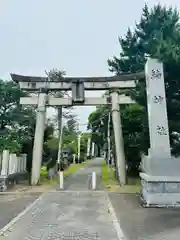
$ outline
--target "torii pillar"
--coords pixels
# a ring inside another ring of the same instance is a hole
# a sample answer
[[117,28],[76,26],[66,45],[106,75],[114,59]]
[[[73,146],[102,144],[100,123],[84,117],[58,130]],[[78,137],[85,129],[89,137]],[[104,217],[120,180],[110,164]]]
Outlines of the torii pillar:
[[43,93],[39,93],[38,99],[38,103],[36,117],[36,123],[34,139],[33,151],[32,164],[31,185],[37,185],[39,181],[42,161],[43,146],[44,138],[45,121],[46,113],[46,102],[47,94],[42,92]]

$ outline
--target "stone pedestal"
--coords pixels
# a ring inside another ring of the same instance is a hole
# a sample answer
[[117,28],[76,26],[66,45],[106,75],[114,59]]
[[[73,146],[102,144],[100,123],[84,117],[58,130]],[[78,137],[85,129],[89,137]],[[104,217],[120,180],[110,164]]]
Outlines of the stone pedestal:
[[148,156],[143,156],[141,166],[142,172],[140,173],[141,181],[141,198],[143,202],[143,206],[149,207],[152,206],[164,207],[165,206],[180,206],[180,158],[175,158],[171,156],[167,115],[166,101],[164,81],[163,64],[159,62],[155,59],[148,59],[145,67],[146,81],[147,100],[148,110],[149,130],[150,140],[150,147],[149,151]]
[[148,207],[156,206],[161,207],[176,206],[180,207],[180,158],[151,158],[145,155],[142,160],[142,172],[140,173],[141,181],[141,197],[143,206]]

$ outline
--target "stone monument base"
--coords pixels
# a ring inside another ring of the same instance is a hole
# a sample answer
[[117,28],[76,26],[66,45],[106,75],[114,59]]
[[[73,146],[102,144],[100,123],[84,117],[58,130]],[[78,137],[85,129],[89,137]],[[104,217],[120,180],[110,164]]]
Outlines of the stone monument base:
[[141,198],[143,207],[180,207],[180,177],[160,176],[154,176],[144,173],[140,173],[141,181]]
[[161,207],[170,207],[168,206],[176,207],[180,207],[180,159],[172,157],[159,157],[150,155],[152,156],[143,156],[142,161],[141,168],[142,172],[140,173],[141,183],[141,195],[142,205],[145,207],[154,207],[152,206]]

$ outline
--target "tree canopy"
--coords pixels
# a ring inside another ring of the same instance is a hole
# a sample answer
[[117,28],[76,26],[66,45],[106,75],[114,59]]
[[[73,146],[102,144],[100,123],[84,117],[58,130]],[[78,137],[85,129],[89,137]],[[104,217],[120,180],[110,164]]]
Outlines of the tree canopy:
[[[0,80],[0,153],[4,150],[8,150],[12,153],[20,154],[21,153],[26,153],[28,161],[27,166],[27,170],[30,171],[32,163],[32,154],[34,138],[35,127],[36,121],[36,108],[29,106],[20,106],[20,97],[24,96],[28,96],[28,92],[23,92],[19,87],[19,85],[12,81],[6,81]],[[46,143],[49,139],[54,133],[54,124],[48,120],[45,127],[44,142]]]
[[20,96],[26,96],[27,94],[21,91],[18,85],[11,81],[6,81],[0,80],[0,150],[8,149],[12,152],[21,152],[21,149],[24,142],[31,140],[33,134],[35,123],[35,109],[28,107],[23,107],[19,105]]
[[[115,56],[108,60],[109,70],[116,75],[123,73],[133,73],[143,71],[147,57],[151,57],[156,58],[162,61],[164,65],[166,96],[169,125],[172,153],[176,155],[180,155],[180,140],[179,142],[180,126],[179,116],[180,114],[180,99],[179,95],[180,91],[180,82],[179,78],[180,74],[180,48],[179,44],[180,40],[180,29],[179,14],[177,9],[169,8],[159,4],[150,9],[147,5],[144,6],[140,20],[135,25],[135,29],[128,28],[125,36],[119,38],[120,52],[119,56]],[[147,111],[146,90],[145,79],[140,79],[135,89],[126,92],[126,94],[131,96],[136,102],[136,104],[132,105],[121,106],[121,115],[125,149],[126,159],[131,162],[136,158],[140,161],[140,156],[142,152],[147,152],[149,145],[149,137]],[[105,134],[104,129],[107,129],[107,114],[103,107],[97,107],[96,111],[90,114],[88,127],[97,135],[96,141],[100,144]],[[99,124],[100,120],[105,118],[106,120],[103,127]]]

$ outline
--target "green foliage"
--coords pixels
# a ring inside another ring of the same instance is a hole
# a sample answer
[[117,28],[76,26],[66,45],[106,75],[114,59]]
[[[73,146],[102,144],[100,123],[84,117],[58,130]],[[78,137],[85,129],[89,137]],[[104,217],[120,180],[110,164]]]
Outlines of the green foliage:
[[[0,152],[6,149],[13,153],[19,154],[22,153],[27,153],[27,170],[30,171],[32,164],[32,153],[34,137],[35,126],[36,120],[36,112],[35,108],[27,106],[21,106],[19,102],[21,96],[28,96],[28,94],[20,89],[18,84],[11,81],[6,81],[0,80]],[[48,122],[45,129],[44,140],[46,142],[52,137],[54,130],[54,126]],[[45,153],[46,152],[47,148],[44,148]]]
[[104,146],[105,142],[104,140],[107,138],[107,130],[108,118],[109,108],[106,106],[97,106],[95,111],[92,112],[89,116],[88,120],[88,124],[87,128],[92,130],[92,141],[96,143],[96,144],[102,148]]
[[64,126],[63,135],[63,147],[70,148],[72,149],[75,154],[77,154],[78,150],[78,135],[81,134],[81,147],[80,152],[81,150],[81,156],[84,153],[86,153],[87,144],[89,133],[80,133],[77,128],[77,122],[75,118],[73,118],[68,120],[66,125]]
[[[119,56],[115,56],[111,59],[108,60],[109,70],[116,75],[124,73],[132,73],[144,71],[145,62],[148,56],[156,58],[160,60],[164,63],[164,69],[168,116],[169,122],[170,137],[173,154],[180,155],[180,142],[179,138],[180,130],[180,123],[179,119],[180,113],[180,100],[179,96],[180,90],[180,83],[179,79],[180,73],[180,49],[179,45],[180,39],[180,31],[179,14],[177,9],[169,8],[162,6],[159,4],[150,9],[147,5],[144,6],[140,20],[133,31],[129,28],[125,36],[119,38],[120,49],[121,49]],[[147,108],[145,79],[141,79],[134,90],[126,91],[126,94],[131,96],[138,103],[132,106],[121,106],[121,111],[126,159],[132,164],[137,161],[140,161],[140,156],[142,152],[147,152],[149,145],[149,136],[147,112]],[[100,144],[105,141],[107,125],[107,121],[106,113],[102,106],[89,116],[89,127],[96,135],[95,139]],[[106,118],[102,127],[99,123],[101,118]]]
[[45,143],[45,145],[48,147],[46,148],[53,149],[57,149],[58,147],[58,138],[54,136],[52,138],[48,139]]
[[35,112],[33,108],[29,107],[20,107],[19,101],[21,96],[26,96],[27,94],[21,91],[18,85],[11,81],[6,81],[0,80],[0,151],[7,149],[13,152],[17,153],[21,152],[22,144],[27,141],[31,140],[31,128],[35,123]]
[[[179,48],[180,34],[180,30],[179,15],[176,9],[168,8],[159,4],[152,9],[148,9],[147,5],[144,7],[141,18],[139,23],[136,24],[136,28],[134,32],[129,29],[125,38],[120,38],[119,40],[122,50],[119,58],[115,57],[111,60],[108,61],[110,67],[110,71],[114,72],[115,74],[119,74],[123,72],[135,72],[144,70],[144,65],[146,60],[146,56],[157,58],[164,63],[165,81],[168,115],[171,144],[174,153],[174,149],[180,144],[176,137],[176,143],[174,140],[175,137],[174,132],[180,133],[180,124],[179,120],[180,112],[180,101],[179,97],[180,85],[179,76],[180,72],[179,68],[180,60]],[[137,85],[136,89],[129,93],[136,101],[146,109],[147,102],[146,99],[145,82],[143,78]],[[147,110],[144,115],[141,115],[141,122],[144,130],[144,138],[148,140],[147,121]],[[146,151],[149,146],[148,141],[146,141],[146,147],[143,143],[142,151]]]

